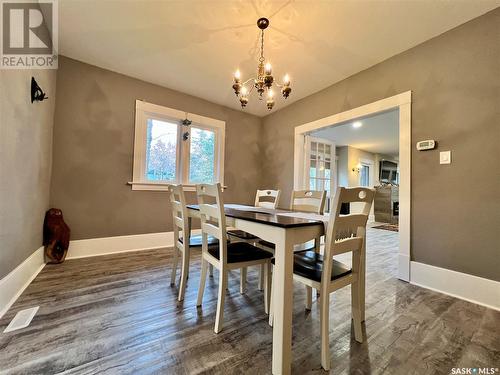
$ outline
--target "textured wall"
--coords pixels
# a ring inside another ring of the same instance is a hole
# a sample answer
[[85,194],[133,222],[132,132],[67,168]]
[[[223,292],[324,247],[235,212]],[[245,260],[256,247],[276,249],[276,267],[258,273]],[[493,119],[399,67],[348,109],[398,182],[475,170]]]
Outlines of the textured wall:
[[[226,202],[253,203],[256,188],[260,187],[260,152],[258,142],[261,129],[261,120],[257,117],[223,107],[194,97],[60,56],[57,86],[58,91],[54,129],[54,155],[50,202],[52,206],[61,208],[72,231],[72,239],[103,237],[168,231],[172,230],[167,192],[133,191],[126,183],[132,180],[135,100],[140,99],[156,104],[226,121],[225,166],[225,184],[229,187],[225,194]],[[187,198],[194,203],[195,197],[192,192]]]
[[[435,139],[440,143],[437,151],[418,152],[412,147],[412,260],[500,281],[500,244],[497,233],[500,226],[500,171],[498,164],[500,157],[500,41],[499,37],[500,7],[491,12],[308,97],[264,118],[263,124],[266,167],[263,171],[265,180],[269,186],[284,189],[283,200],[288,201],[293,184],[293,127],[409,90],[412,90],[412,146],[418,140]],[[452,165],[439,165],[440,150],[452,150]]]
[[[51,166],[53,120],[55,100],[56,70],[0,70],[0,235],[0,279],[21,263],[42,245],[42,231],[44,215],[49,203],[49,190]],[[34,76],[42,89],[47,93],[49,100],[31,103],[31,76]]]

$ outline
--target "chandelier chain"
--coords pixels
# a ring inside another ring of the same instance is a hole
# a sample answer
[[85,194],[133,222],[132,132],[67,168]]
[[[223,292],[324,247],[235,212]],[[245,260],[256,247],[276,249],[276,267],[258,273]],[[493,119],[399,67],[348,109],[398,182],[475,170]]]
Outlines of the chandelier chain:
[[261,30],[261,51],[259,60],[262,64],[265,60],[263,52],[264,48],[264,30]]

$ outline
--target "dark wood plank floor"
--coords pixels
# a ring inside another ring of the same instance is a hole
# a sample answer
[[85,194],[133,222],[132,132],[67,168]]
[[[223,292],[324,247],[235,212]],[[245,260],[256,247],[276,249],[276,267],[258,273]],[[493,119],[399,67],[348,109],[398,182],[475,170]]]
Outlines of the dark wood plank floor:
[[[0,333],[19,309],[40,305],[40,309],[29,327],[22,330],[0,335],[0,373],[50,374],[57,373],[80,374],[217,374],[268,374],[271,369],[272,329],[268,325],[263,306],[263,293],[257,290],[257,274],[253,269],[249,273],[248,291],[244,296],[239,293],[239,272],[232,272],[226,301],[224,330],[218,335],[212,333],[217,295],[217,275],[208,281],[202,310],[195,307],[200,260],[199,255],[194,256],[185,303],[176,303],[177,289],[169,286],[172,250],[156,250],[66,261],[63,265],[47,265],[0,322]],[[331,306],[330,339],[333,374],[450,374],[453,367],[500,367],[500,312],[492,310],[396,280],[397,262],[397,233],[369,228],[368,241],[366,340],[362,345],[354,342],[350,319],[350,288],[335,292]],[[295,288],[293,347],[293,372],[297,374],[321,373],[319,339],[319,312],[315,303],[310,314],[304,311],[304,290],[298,283]]]

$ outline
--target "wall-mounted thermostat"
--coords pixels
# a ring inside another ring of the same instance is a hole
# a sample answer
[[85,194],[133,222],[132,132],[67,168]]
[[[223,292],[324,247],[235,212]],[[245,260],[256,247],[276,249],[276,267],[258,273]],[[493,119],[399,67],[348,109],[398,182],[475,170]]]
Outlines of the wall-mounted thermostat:
[[416,146],[417,150],[421,151],[426,150],[430,150],[435,148],[435,141],[433,140],[424,140],[426,141],[421,141],[417,142]]

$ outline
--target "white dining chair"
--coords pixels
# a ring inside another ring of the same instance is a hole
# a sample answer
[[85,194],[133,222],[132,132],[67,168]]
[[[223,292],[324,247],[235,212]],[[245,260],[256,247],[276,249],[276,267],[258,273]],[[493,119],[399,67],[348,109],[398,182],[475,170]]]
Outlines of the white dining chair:
[[[322,215],[324,213],[324,209],[326,198],[326,191],[300,190],[292,191],[290,210],[295,211],[309,213],[313,213]],[[312,240],[304,244],[299,244],[294,246],[294,251],[302,251],[315,248],[319,252],[320,238],[315,240]],[[257,243],[262,247],[274,253],[275,245],[267,241],[262,240]]]
[[[347,188],[339,187],[336,193],[326,232],[325,246],[323,255],[313,251],[302,251],[294,254],[293,276],[295,280],[309,287],[320,291],[319,307],[320,311],[321,339],[321,359],[322,367],[326,370],[330,370],[329,331],[329,300],[330,293],[351,284],[352,321],[353,320],[355,340],[363,343],[362,321],[364,317],[365,305],[365,281],[364,274],[366,253],[366,225],[375,193],[374,189],[358,187],[354,188]],[[340,215],[342,203],[353,203],[358,202],[362,207],[361,213],[357,214]],[[332,258],[343,253],[351,253],[352,259],[352,266],[350,267]],[[269,324],[273,324],[272,297],[269,319]],[[310,309],[310,305],[305,307]]]
[[281,195],[281,190],[257,190],[256,194],[255,203],[255,207],[260,207],[272,209],[276,209],[279,203],[280,193]]
[[[270,209],[276,209],[278,205],[281,192],[281,190],[274,190],[268,189],[266,190],[257,190],[255,200],[255,207],[260,207]],[[245,241],[250,243],[256,246],[256,242],[260,240],[258,237],[244,231],[234,229],[228,231],[229,238],[233,241]],[[246,287],[247,269],[243,268],[240,275],[240,293],[243,293]],[[263,290],[264,284],[264,265],[261,265],[259,272],[258,290]]]
[[304,190],[293,190],[291,197],[290,209],[293,211],[307,212],[310,213],[323,214],[326,200],[326,191]]
[[[280,190],[257,190],[255,200],[255,207],[259,207],[271,209],[276,209],[279,202]],[[242,240],[249,241],[256,240],[259,238],[245,231],[239,230],[229,230],[228,233],[231,237]]]
[[[212,265],[219,270],[219,282],[216,318],[214,330],[216,334],[221,331],[223,323],[224,302],[228,280],[228,271],[261,264],[265,265],[264,307],[267,314],[269,310],[270,296],[270,261],[272,254],[246,242],[226,242],[227,234],[225,213],[221,187],[219,183],[214,185],[202,184],[195,186],[198,199],[200,213],[202,236],[202,260],[200,284],[197,301],[197,306],[201,306],[203,297],[208,266]],[[219,247],[208,246],[209,235],[219,239]],[[215,198],[215,204],[212,203]]]
[[[182,301],[184,298],[187,280],[189,273],[190,254],[192,249],[197,249],[201,250],[202,244],[202,238],[201,234],[192,236],[188,215],[185,196],[182,185],[172,185],[169,187],[171,210],[172,210],[174,235],[174,249],[172,270],[171,277],[171,285],[175,285],[177,268],[180,254],[182,256],[180,282],[178,296],[178,301]],[[207,239],[208,246],[218,246],[218,239],[211,236]],[[212,268],[210,272],[212,275]]]

